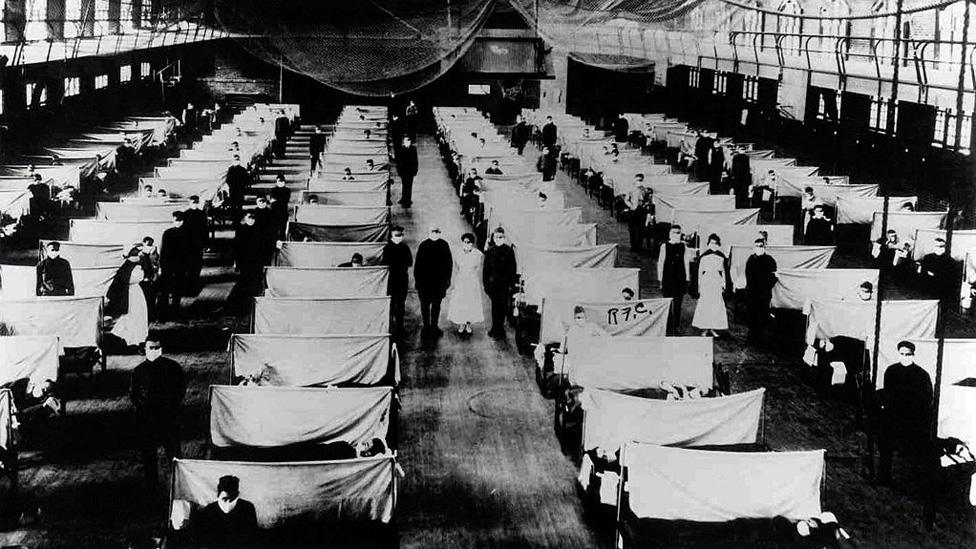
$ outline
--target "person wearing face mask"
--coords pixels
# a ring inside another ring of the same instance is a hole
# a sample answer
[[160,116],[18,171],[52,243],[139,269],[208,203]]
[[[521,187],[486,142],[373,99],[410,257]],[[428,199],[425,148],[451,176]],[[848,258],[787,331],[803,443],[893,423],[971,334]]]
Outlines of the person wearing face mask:
[[728,323],[726,306],[723,295],[726,288],[726,268],[727,258],[721,250],[721,240],[715,233],[708,236],[707,249],[699,258],[698,275],[699,298],[697,302],[692,322],[692,326],[703,331],[703,335],[717,336],[716,330],[728,330]]
[[148,337],[148,312],[147,299],[140,285],[145,279],[145,266],[150,260],[142,255],[140,247],[133,247],[128,253],[113,278],[108,288],[104,310],[105,315],[116,319],[111,333],[130,346],[136,346]]
[[769,305],[771,298],[772,289],[776,282],[776,274],[777,266],[775,260],[770,256],[766,254],[766,240],[758,237],[754,242],[754,252],[747,260],[745,268],[746,284],[746,297],[748,313],[748,336],[747,343],[754,344],[760,344],[769,318]]
[[163,231],[160,254],[160,268],[159,291],[157,311],[160,318],[170,314],[171,308],[178,310],[181,304],[181,300],[186,291],[189,277],[190,257],[193,252],[187,230],[184,225],[184,212],[177,211],[172,213],[173,221],[173,226]]
[[229,193],[228,205],[233,215],[238,216],[243,206],[244,196],[251,182],[251,176],[246,167],[242,165],[240,156],[235,154],[231,166],[227,169],[226,178],[226,182]]
[[622,301],[627,302],[632,301],[635,296],[634,290],[629,287],[626,287],[621,290],[621,297]]
[[931,298],[942,300],[954,299],[956,281],[958,280],[956,263],[946,252],[946,241],[942,238],[936,238],[932,253],[925,255],[919,264],[917,271],[922,287]]
[[47,257],[39,262],[36,268],[36,296],[69,296],[74,295],[74,288],[73,277],[70,263],[60,256],[60,242],[52,241],[46,245]]
[[930,443],[930,429],[933,410],[933,385],[929,375],[925,370],[915,363],[915,345],[909,341],[902,341],[897,344],[899,362],[892,364],[884,371],[884,389],[877,391],[880,404],[879,449],[879,463],[877,479],[880,484],[891,482],[891,464],[893,453],[896,449],[909,453],[916,466],[923,465]]
[[517,149],[517,153],[522,156],[525,146],[529,139],[530,133],[530,129],[521,115],[517,115],[516,123],[511,132],[511,146]]
[[677,335],[680,322],[681,309],[683,298],[688,286],[686,254],[686,247],[682,239],[682,230],[680,226],[674,225],[669,229],[669,241],[663,244],[660,249],[657,265],[657,273],[663,297],[672,297],[671,312],[669,318],[668,335]]
[[179,410],[185,396],[186,386],[183,370],[177,362],[162,356],[162,345],[158,338],[150,336],[145,342],[145,360],[135,367],[131,376],[130,399],[135,411],[137,433],[146,480],[150,487],[155,491],[157,480],[157,449],[163,445],[169,459],[182,457],[179,433]]
[[55,397],[56,387],[53,381],[48,379],[40,380],[25,377],[0,385],[0,389],[9,389],[13,400],[15,417],[19,426],[20,437],[25,440],[34,441],[45,435],[50,418],[62,414],[64,409],[62,400]]
[[252,503],[240,497],[240,482],[238,477],[227,475],[219,478],[217,486],[217,500],[203,507],[194,521],[196,536],[209,548],[230,548],[253,547],[258,530],[256,511]]
[[278,174],[275,181],[275,186],[271,189],[269,194],[271,202],[272,215],[276,229],[276,234],[278,239],[283,239],[286,225],[288,220],[289,206],[291,195],[291,189],[286,186],[286,181],[284,175]]
[[399,204],[408,209],[412,204],[412,191],[413,181],[418,172],[419,166],[418,161],[417,150],[413,143],[411,137],[407,136],[402,139],[402,145],[396,156],[397,171],[401,180],[401,197]]
[[249,211],[244,215],[240,224],[237,228],[234,241],[234,260],[239,277],[227,298],[225,310],[233,314],[243,313],[248,310],[252,298],[260,291],[261,281],[265,264],[265,247],[266,237],[260,233],[256,223],[256,217],[253,211]]
[[490,337],[502,338],[506,337],[505,324],[511,297],[514,291],[517,279],[517,264],[514,252],[507,242],[505,231],[502,227],[497,227],[494,232],[492,238],[493,245],[485,252],[482,273],[482,280],[484,289],[491,301],[492,326],[488,333]]
[[189,197],[190,203],[188,209],[184,210],[184,226],[186,230],[189,254],[187,258],[187,295],[194,296],[198,295],[201,288],[200,279],[203,263],[203,257],[209,234],[209,226],[206,214],[201,207],[199,196],[193,195]]
[[403,242],[404,236],[404,229],[400,226],[394,226],[391,230],[390,240],[382,249],[381,264],[389,267],[388,294],[391,299],[392,332],[397,337],[401,337],[405,334],[404,325],[405,302],[408,291],[409,276],[408,272],[413,263],[413,256],[408,245]]
[[421,242],[417,248],[414,269],[415,285],[421,305],[421,313],[423,324],[422,335],[428,335],[439,336],[443,333],[438,326],[441,304],[451,283],[451,279],[454,265],[451,250],[449,244],[441,238],[441,230],[436,226],[431,228],[428,238]]
[[462,250],[455,258],[455,267],[454,286],[451,297],[447,318],[458,326],[457,334],[473,334],[471,324],[484,322],[484,309],[485,295],[479,279],[482,273],[484,256],[475,246],[477,237],[469,232],[461,236]]

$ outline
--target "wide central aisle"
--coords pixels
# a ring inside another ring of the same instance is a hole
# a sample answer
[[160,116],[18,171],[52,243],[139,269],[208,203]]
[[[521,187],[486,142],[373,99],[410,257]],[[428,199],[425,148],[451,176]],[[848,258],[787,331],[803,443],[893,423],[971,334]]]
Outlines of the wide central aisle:
[[[526,364],[515,348],[511,329],[508,340],[494,340],[486,336],[487,325],[475,326],[474,336],[460,338],[445,319],[450,297],[444,302],[440,326],[446,333],[436,341],[420,339],[419,301],[413,292],[407,300],[407,329],[410,335],[402,352],[402,397],[400,457],[407,476],[401,481],[398,507],[401,545],[408,548],[475,547],[591,548],[602,545],[582,520],[582,508],[574,490],[576,472],[570,460],[561,453],[552,428],[552,403],[542,399]],[[428,135],[418,136],[419,173],[415,180],[412,210],[396,209],[395,220],[406,228],[405,238],[413,251],[432,226],[438,226],[456,254],[460,249],[460,236],[470,229],[459,214],[458,202],[434,140]]]

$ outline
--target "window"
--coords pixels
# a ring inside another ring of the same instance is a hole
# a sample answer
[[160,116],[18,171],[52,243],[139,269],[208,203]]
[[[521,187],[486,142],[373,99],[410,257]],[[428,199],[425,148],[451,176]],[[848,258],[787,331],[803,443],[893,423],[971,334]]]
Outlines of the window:
[[71,97],[76,96],[80,94],[80,77],[68,77],[64,79],[64,97]]
[[64,38],[73,38],[81,35],[82,0],[66,0],[64,6]]
[[132,0],[121,0],[120,11],[120,18],[119,33],[125,33],[129,32],[134,28],[133,21],[133,9]]
[[699,84],[699,77],[700,75],[698,67],[690,67],[689,74],[689,87],[698,88]]
[[758,78],[754,76],[745,76],[743,86],[743,96],[746,101],[750,103],[757,103],[758,87]]
[[490,85],[486,84],[468,84],[468,95],[490,95]]
[[[37,83],[27,83],[25,87],[26,95],[26,105],[28,109],[34,107],[34,96],[37,90]],[[36,106],[42,106],[46,105],[47,97],[47,92],[46,87],[41,86]]]
[[25,38],[28,40],[40,40],[48,38],[47,15],[47,2],[41,1],[28,2],[27,23],[25,29]]
[[109,34],[112,30],[109,25],[110,19],[110,15],[109,0],[96,0],[94,8],[95,35],[100,35]]
[[102,89],[108,86],[108,75],[104,74],[102,75],[97,75],[95,78],[95,89]]
[[148,79],[152,77],[151,67],[149,62],[142,62],[140,65],[140,74],[143,79]]
[[132,71],[132,65],[122,65],[119,70],[119,82],[123,83],[131,81]]
[[4,102],[5,93],[1,89],[0,92],[0,115],[3,115],[5,111]]
[[719,95],[725,95],[726,91],[727,81],[727,73],[720,73],[716,72],[714,76],[713,88],[712,93]]
[[[888,99],[884,98],[872,98],[869,122],[869,127],[873,130],[880,132],[885,132],[887,128],[887,119]],[[897,115],[895,119],[897,120]]]

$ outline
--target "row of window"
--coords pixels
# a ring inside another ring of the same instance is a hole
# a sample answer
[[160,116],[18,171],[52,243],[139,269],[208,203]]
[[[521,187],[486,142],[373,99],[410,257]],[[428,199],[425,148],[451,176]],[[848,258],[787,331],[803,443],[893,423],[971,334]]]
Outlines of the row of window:
[[[37,90],[37,83],[27,83],[25,87],[28,109],[33,105],[43,106],[47,103],[47,90],[45,86],[41,88],[36,101],[34,101],[34,95]],[[80,95],[80,77],[64,77],[64,98],[71,97]],[[122,65],[119,70],[119,79],[120,83],[126,83],[132,81],[132,65]],[[102,89],[107,87],[109,82],[107,74],[95,75],[94,86],[96,90]],[[151,69],[149,61],[140,63],[140,74],[142,79],[146,79],[151,77]],[[2,114],[2,98],[0,98],[0,114]]]

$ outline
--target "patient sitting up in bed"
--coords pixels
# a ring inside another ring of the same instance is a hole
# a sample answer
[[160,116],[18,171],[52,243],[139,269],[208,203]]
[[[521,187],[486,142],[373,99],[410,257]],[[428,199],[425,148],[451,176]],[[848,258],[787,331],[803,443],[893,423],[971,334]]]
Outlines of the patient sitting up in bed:
[[238,548],[252,546],[257,530],[256,510],[252,503],[240,498],[239,479],[234,476],[229,475],[220,477],[217,487],[217,499],[203,508],[193,522],[197,536],[209,547],[218,548]]

